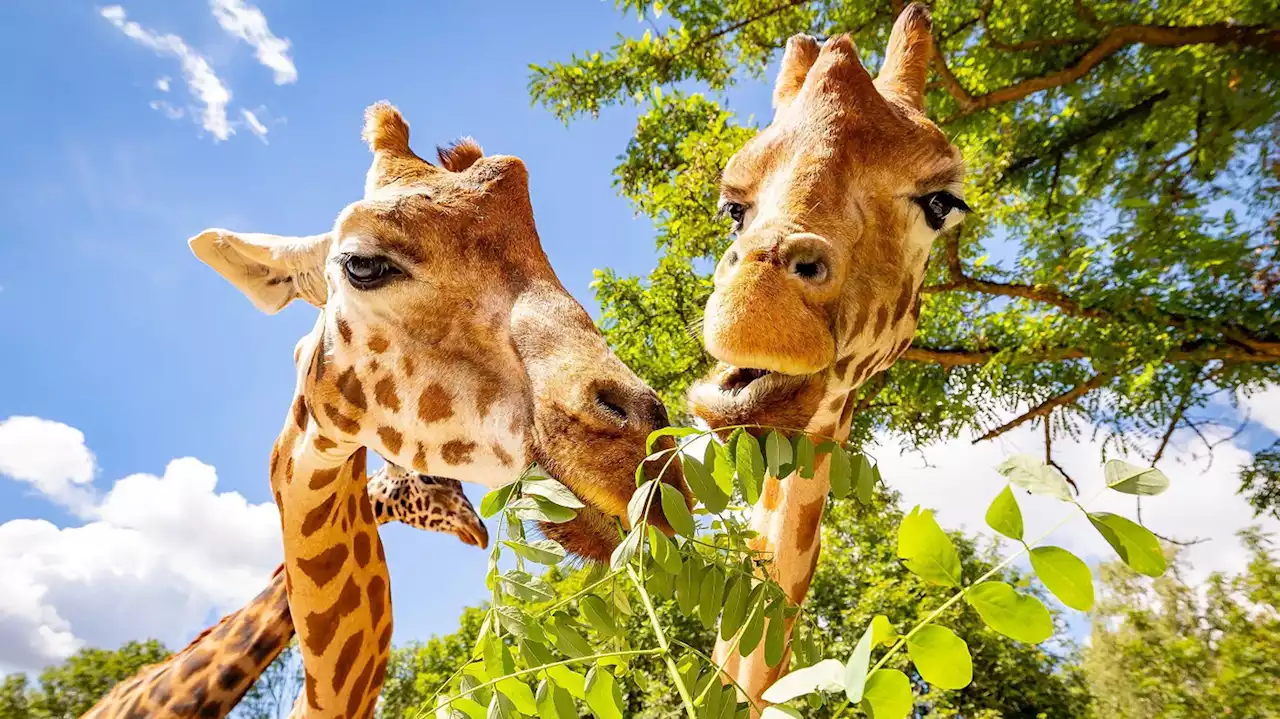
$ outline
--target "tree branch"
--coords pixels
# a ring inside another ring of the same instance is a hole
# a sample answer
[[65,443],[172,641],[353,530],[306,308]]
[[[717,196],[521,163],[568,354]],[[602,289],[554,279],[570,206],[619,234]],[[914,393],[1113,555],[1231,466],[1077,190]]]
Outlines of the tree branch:
[[1159,47],[1179,47],[1202,44],[1260,47],[1272,51],[1280,50],[1280,29],[1263,26],[1238,26],[1224,23],[1195,26],[1130,25],[1113,27],[1070,67],[1038,77],[1030,78],[976,97],[967,92],[946,66],[941,53],[935,53],[935,66],[945,86],[961,107],[956,114],[945,120],[943,124],[997,105],[1021,99],[1037,92],[1075,82],[1087,74],[1103,61],[1130,45],[1137,44]]
[[[1001,353],[1016,352],[1019,347],[984,348],[980,349],[940,348],[913,345],[904,352],[899,361],[919,362],[951,367],[986,364]],[[1241,363],[1280,363],[1276,357],[1255,353],[1245,349],[1227,345],[1218,345],[1195,342],[1189,342],[1166,353],[1164,357],[1165,361],[1203,361],[1220,360]],[[1049,362],[1085,359],[1091,358],[1090,352],[1082,348],[1064,347],[1054,347],[1023,353],[1016,358],[1016,362]]]
[[1045,417],[1056,408],[1073,403],[1089,392],[1102,386],[1112,379],[1114,375],[1109,372],[1102,372],[1079,384],[1067,391],[1043,402],[1022,415],[990,431],[973,441],[974,444],[994,438],[1021,425],[1027,421],[1041,417]]
[[1054,157],[1101,134],[1117,128],[1132,119],[1146,116],[1155,105],[1169,96],[1169,90],[1161,90],[1136,105],[1102,119],[1065,136],[1060,140],[1039,154],[1026,156],[1013,161],[1002,172],[1002,180],[1036,163],[1043,157]]

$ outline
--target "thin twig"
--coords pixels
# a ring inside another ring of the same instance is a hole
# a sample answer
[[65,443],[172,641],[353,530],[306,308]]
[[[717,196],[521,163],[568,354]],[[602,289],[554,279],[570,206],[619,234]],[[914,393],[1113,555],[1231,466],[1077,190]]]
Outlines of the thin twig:
[[1043,402],[1022,415],[990,431],[973,441],[974,444],[992,439],[1033,419],[1046,416],[1056,408],[1074,402],[1089,392],[1102,386],[1112,379],[1114,375],[1110,372],[1101,372],[1065,392]]

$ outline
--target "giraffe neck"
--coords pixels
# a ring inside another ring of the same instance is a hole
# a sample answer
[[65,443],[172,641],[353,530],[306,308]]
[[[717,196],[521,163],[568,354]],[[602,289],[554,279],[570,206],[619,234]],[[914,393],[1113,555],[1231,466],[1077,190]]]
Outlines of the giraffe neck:
[[366,450],[362,447],[349,454],[325,434],[307,411],[296,412],[273,452],[271,482],[280,510],[284,545],[286,585],[305,672],[304,692],[298,703],[307,717],[371,717],[384,678],[392,631],[389,578],[374,511],[366,487]]
[[118,717],[163,717],[174,719],[223,717],[230,712],[253,683],[288,644],[294,635],[285,588],[284,569],[282,565],[274,573],[268,586],[243,608],[226,616],[216,625],[205,630],[185,648],[162,662],[143,668],[132,678],[118,684],[85,715],[85,719],[114,719]]

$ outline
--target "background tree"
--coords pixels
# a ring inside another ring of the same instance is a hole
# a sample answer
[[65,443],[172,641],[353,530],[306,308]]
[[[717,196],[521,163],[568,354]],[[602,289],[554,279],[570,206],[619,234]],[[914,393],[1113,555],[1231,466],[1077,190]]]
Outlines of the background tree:
[[295,700],[304,685],[304,670],[295,639],[267,668],[249,689],[231,714],[239,719],[281,719],[289,715]]
[[6,676],[0,689],[0,719],[75,719],[87,711],[116,683],[133,675],[143,666],[161,661],[169,655],[169,651],[157,640],[148,640],[143,642],[131,641],[114,650],[88,648],[78,651],[61,664],[48,667],[39,675],[38,684],[30,684],[24,674]]
[[[833,503],[824,524],[823,543],[828,550],[815,578],[805,610],[811,616],[804,626],[819,627],[814,637],[826,657],[845,657],[874,614],[885,614],[902,630],[950,597],[954,590],[925,582],[906,570],[896,555],[896,532],[902,516],[896,494],[884,493],[872,506],[860,507],[851,502]],[[970,645],[978,681],[964,690],[928,695],[924,717],[939,719],[946,717],[1089,719],[1091,701],[1074,643],[1065,638],[1055,644],[1053,654],[1040,647],[1021,644],[986,629],[977,614],[962,602],[947,612],[943,620]],[[464,610],[459,632],[394,650],[380,716],[391,718],[426,716],[435,690],[470,656],[483,614],[477,607]],[[668,719],[685,716],[659,658],[635,657],[626,664],[625,683],[629,690],[623,715],[640,719]],[[672,599],[657,603],[657,612],[669,635],[709,655],[715,636],[696,619],[681,613]],[[633,614],[617,611],[613,616],[620,630],[613,638],[593,634],[587,638],[593,650],[610,651],[621,637],[644,637],[650,629],[639,600],[624,581]],[[566,570],[552,569],[545,577],[558,597],[568,596],[595,579],[591,569]],[[976,538],[951,534],[966,567],[982,573],[991,567]],[[1014,583],[1027,580],[1009,570],[997,578]],[[815,718],[831,716],[831,707],[815,709],[807,715]],[[928,689],[916,678],[916,692]],[[899,668],[906,668],[905,657],[900,657]],[[527,605],[531,614],[540,605]]]
[[[975,211],[959,231],[936,243],[926,282],[923,313],[914,345],[894,367],[862,387],[853,438],[888,429],[915,447],[971,432],[987,440],[1023,424],[1044,424],[1048,455],[1053,437],[1089,426],[1103,427],[1113,445],[1149,437],[1153,464],[1179,429],[1205,441],[1210,405],[1280,380],[1280,124],[1275,123],[1280,96],[1280,4],[1273,0],[1074,0],[959,0],[934,7],[935,59],[927,97],[931,115],[962,150],[972,170],[965,197]],[[852,33],[867,65],[876,66],[902,0],[678,0],[663,3],[617,0],[618,8],[648,23],[641,37],[620,37],[612,47],[531,68],[531,96],[566,122],[613,104],[639,104],[642,117],[615,170],[617,188],[657,226],[658,266],[644,279],[601,271],[595,284],[607,337],[622,358],[679,407],[686,387],[708,365],[695,329],[710,286],[708,272],[729,242],[728,223],[715,218],[717,172],[752,132],[726,106],[720,91],[739,81],[759,81],[789,35]],[[1259,510],[1280,514],[1279,443],[1243,470],[1242,486]]]
[[1280,566],[1266,538],[1251,530],[1241,534],[1252,558],[1245,573],[1235,576],[1213,575],[1203,588],[1188,585],[1182,566],[1156,580],[1144,580],[1118,562],[1101,567],[1102,599],[1096,607],[1090,646],[1085,653],[1084,667],[1094,692],[1097,715],[1122,719],[1178,719],[1196,717],[1235,717],[1243,719],[1280,716],[1280,657],[1274,649],[1280,645]]

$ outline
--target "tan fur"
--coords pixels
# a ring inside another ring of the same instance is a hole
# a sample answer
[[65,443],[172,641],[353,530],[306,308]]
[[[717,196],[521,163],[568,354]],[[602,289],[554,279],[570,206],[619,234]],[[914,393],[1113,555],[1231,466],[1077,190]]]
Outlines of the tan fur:
[[[862,382],[890,365],[909,345],[919,314],[919,291],[934,232],[913,199],[941,190],[960,195],[964,168],[960,153],[922,113],[931,44],[928,12],[918,4],[904,10],[894,25],[880,77],[874,80],[862,66],[851,38],[839,35],[818,49],[815,41],[800,35],[789,40],[775,88],[776,117],[726,164],[722,180],[722,200],[749,208],[738,237],[719,263],[703,326],[707,350],[719,361],[711,375],[690,389],[690,409],[712,427],[751,423],[799,429],[843,440],[848,434],[854,403],[847,398]],[[819,524],[829,487],[828,463],[823,460],[813,481],[785,481],[754,506],[751,524],[772,557],[768,570],[794,603],[803,602],[820,552]],[[788,660],[769,668],[759,652],[741,660],[734,652],[725,667],[755,700],[783,672]],[[757,380],[745,369],[770,371]],[[728,648],[722,641],[716,655],[724,658]]]

